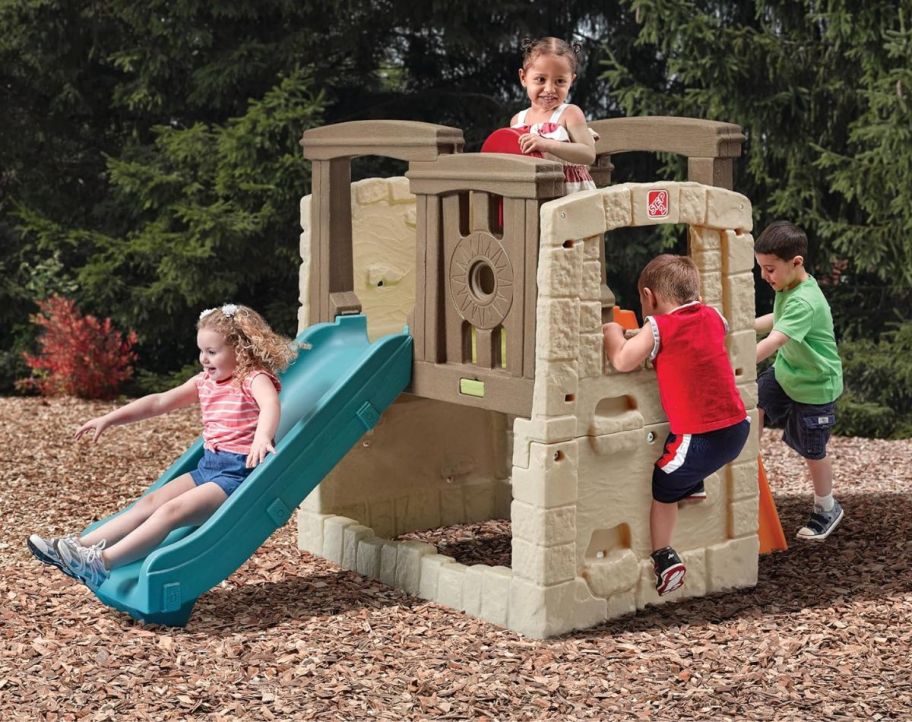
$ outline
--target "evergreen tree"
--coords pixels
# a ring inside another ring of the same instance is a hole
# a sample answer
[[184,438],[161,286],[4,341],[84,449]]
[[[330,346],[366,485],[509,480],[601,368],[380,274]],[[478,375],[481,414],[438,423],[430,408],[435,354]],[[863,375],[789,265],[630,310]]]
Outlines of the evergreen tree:
[[899,12],[896,30],[886,29],[881,36],[869,38],[870,46],[883,40],[882,53],[855,54],[853,60],[861,65],[860,92],[864,102],[864,111],[850,123],[846,148],[820,148],[818,166],[827,177],[835,194],[841,199],[844,212],[831,214],[821,219],[820,233],[832,246],[834,253],[853,261],[848,271],[857,275],[833,290],[839,296],[844,314],[849,314],[857,335],[869,334],[871,326],[893,328],[900,319],[909,317],[908,310],[912,301],[912,177],[912,21],[912,7],[907,5],[906,12]]
[[[12,272],[0,290],[0,348],[21,347],[33,329],[23,322],[42,293],[70,293],[84,309],[140,331],[140,365],[161,372],[186,360],[186,340],[180,332],[199,307],[230,296],[264,309],[272,322],[287,332],[292,327],[296,287],[297,198],[308,191],[307,170],[296,140],[313,123],[375,118],[407,118],[464,127],[471,148],[508,119],[523,98],[516,78],[522,37],[556,33],[583,42],[589,68],[597,67],[602,41],[617,25],[617,8],[595,9],[581,0],[562,2],[459,3],[441,0],[418,5],[391,0],[222,2],[179,0],[135,4],[119,0],[82,9],[59,0],[0,0],[0,92],[10,119],[0,143],[0,164],[3,168],[0,231],[12,238],[0,250],[0,268]],[[607,101],[597,73],[583,71],[573,99],[602,116]],[[354,171],[373,175],[383,163],[358,161]]]
[[29,218],[29,234],[37,248],[50,251],[64,239],[81,248],[86,260],[72,273],[81,294],[100,307],[117,309],[121,324],[143,330],[140,349],[146,358],[145,368],[165,372],[179,359],[192,359],[192,328],[200,308],[231,300],[255,306],[287,334],[295,331],[296,308],[287,299],[297,297],[299,259],[295,242],[299,197],[309,178],[297,146],[301,130],[320,123],[321,100],[311,92],[312,79],[302,70],[284,79],[260,101],[251,102],[245,114],[222,125],[197,123],[188,128],[156,126],[154,146],[135,148],[123,157],[109,159],[108,169],[111,185],[109,232],[67,229],[42,218]]
[[[614,54],[604,73],[626,115],[682,115],[739,123],[748,137],[735,186],[753,201],[756,233],[775,218],[786,218],[803,226],[810,233],[810,269],[826,281],[836,263],[847,262],[846,272],[854,284],[864,285],[872,273],[883,282],[907,283],[912,242],[909,235],[909,216],[890,212],[890,204],[909,210],[910,183],[900,181],[909,177],[912,149],[906,141],[911,126],[902,90],[910,75],[909,37],[900,3],[884,0],[862,3],[761,0],[745,3],[728,0],[624,0],[641,24],[636,44],[650,50],[663,71],[657,74],[653,65],[635,66]],[[830,287],[831,300],[841,301],[836,323],[857,328],[860,317],[883,316],[880,300],[859,310],[857,293],[850,298]],[[664,173],[682,177],[682,166],[677,159],[666,159]],[[653,238],[653,248],[668,244],[668,236]],[[760,303],[770,303],[766,293]]]

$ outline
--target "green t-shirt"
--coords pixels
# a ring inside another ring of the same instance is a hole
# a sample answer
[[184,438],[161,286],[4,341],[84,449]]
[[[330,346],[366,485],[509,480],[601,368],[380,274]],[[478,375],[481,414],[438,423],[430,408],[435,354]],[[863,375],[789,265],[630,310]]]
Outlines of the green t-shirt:
[[789,337],[789,341],[779,348],[774,364],[776,380],[789,397],[800,403],[813,404],[830,403],[840,396],[843,390],[842,367],[836,344],[830,308],[815,278],[809,277],[792,289],[776,293],[773,312],[774,318],[773,330],[779,331]]

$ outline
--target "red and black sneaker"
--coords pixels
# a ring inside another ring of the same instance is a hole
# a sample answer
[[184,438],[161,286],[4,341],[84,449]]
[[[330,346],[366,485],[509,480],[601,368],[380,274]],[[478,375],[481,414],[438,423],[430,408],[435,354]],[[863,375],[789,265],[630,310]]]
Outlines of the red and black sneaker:
[[686,568],[679,556],[671,547],[666,547],[652,553],[652,557],[656,579],[656,590],[661,597],[678,589],[683,585],[686,572]]

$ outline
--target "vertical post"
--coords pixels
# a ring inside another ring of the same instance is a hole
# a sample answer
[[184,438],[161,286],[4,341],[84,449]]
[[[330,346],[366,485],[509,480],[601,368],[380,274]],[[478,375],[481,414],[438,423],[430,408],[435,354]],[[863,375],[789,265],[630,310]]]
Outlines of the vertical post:
[[478,328],[476,331],[476,346],[477,366],[484,369],[489,369],[493,368],[494,352],[494,346],[495,338],[499,344],[499,336],[495,336],[492,329],[484,329]]
[[[414,346],[414,356],[416,360],[422,361],[428,359],[427,340],[427,323],[426,314],[428,310],[429,300],[427,291],[428,287],[428,269],[433,273],[433,267],[427,265],[427,249],[432,240],[428,226],[428,207],[437,200],[420,194],[416,198],[416,235],[415,300],[415,305],[412,316],[412,336],[419,341]],[[420,240],[426,238],[426,243]]]
[[487,231],[493,233],[489,223],[490,217],[490,195],[486,193],[476,192],[470,194],[470,215],[469,232],[480,231]]
[[314,161],[312,169],[312,192],[310,230],[310,246],[311,262],[309,268],[310,277],[309,288],[309,317],[306,322],[311,325],[325,320],[323,299],[326,294],[325,286],[326,280],[324,269],[328,264],[327,254],[329,249],[323,245],[327,243],[327,235],[324,229],[324,220],[330,216],[330,206],[331,188],[329,163],[325,161]]
[[600,286],[600,298],[602,310],[602,323],[606,323],[613,320],[613,310],[615,305],[616,299],[607,282],[605,247],[604,233],[597,242],[599,243]]
[[733,167],[731,158],[717,157],[688,157],[688,180],[691,181],[732,190],[733,186]]
[[351,205],[351,177],[350,158],[346,157],[330,160],[330,186],[336,191],[330,193],[330,214],[328,223],[324,226],[328,232],[329,264],[327,270],[329,298],[328,320],[332,320],[339,313],[360,312],[360,303],[354,293]]
[[525,334],[529,311],[526,297],[521,290],[530,285],[535,288],[535,276],[529,276],[529,259],[530,255],[533,270],[537,265],[536,249],[531,248],[526,238],[525,227],[525,217],[526,203],[525,199],[503,198],[504,233],[503,243],[513,264],[514,286],[518,290],[514,297],[510,315],[504,325],[507,336],[506,352],[507,356],[507,371],[513,376],[520,377],[524,376],[524,357],[527,352],[524,345]]
[[440,267],[439,290],[440,306],[438,310],[438,324],[443,327],[445,338],[445,359],[451,363],[464,363],[463,321],[460,315],[446,312],[447,305],[458,302],[454,299],[446,298],[447,294],[446,268],[448,259],[452,257],[461,238],[460,228],[461,210],[460,194],[453,193],[443,196],[442,207],[440,254],[437,259]]
[[524,303],[525,309],[524,327],[523,336],[524,341],[523,356],[523,376],[527,378],[534,378],[535,360],[535,330],[537,311],[536,307],[538,294],[537,279],[539,244],[539,210],[540,202],[536,199],[524,199],[525,210],[524,237],[528,240],[525,252],[525,278],[524,299],[515,299]]
[[360,310],[360,305],[353,291],[353,264],[350,185],[350,158],[313,161],[312,177],[313,191],[311,208],[312,218],[312,247],[315,258],[311,266],[312,275],[310,289],[311,323],[331,321],[339,313]]
[[417,196],[426,198],[427,219],[425,225],[427,232],[424,241],[419,237],[418,245],[425,245],[426,261],[425,284],[426,301],[424,335],[425,359],[433,363],[444,361],[445,344],[443,323],[445,302],[445,285],[442,261],[442,252],[444,241],[443,218],[445,217],[440,196]]

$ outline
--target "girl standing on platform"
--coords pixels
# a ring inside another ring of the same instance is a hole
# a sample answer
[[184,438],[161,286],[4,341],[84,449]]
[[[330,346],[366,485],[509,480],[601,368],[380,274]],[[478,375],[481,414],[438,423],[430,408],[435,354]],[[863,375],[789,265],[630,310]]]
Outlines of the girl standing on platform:
[[510,126],[524,132],[519,137],[520,148],[524,154],[540,153],[545,157],[563,163],[567,194],[582,190],[594,190],[596,186],[587,167],[595,161],[595,133],[589,129],[584,114],[578,106],[565,103],[576,74],[578,46],[570,46],[564,41],[551,36],[532,41],[526,40],[523,44],[523,66],[519,71],[519,78],[532,105],[511,118]]

